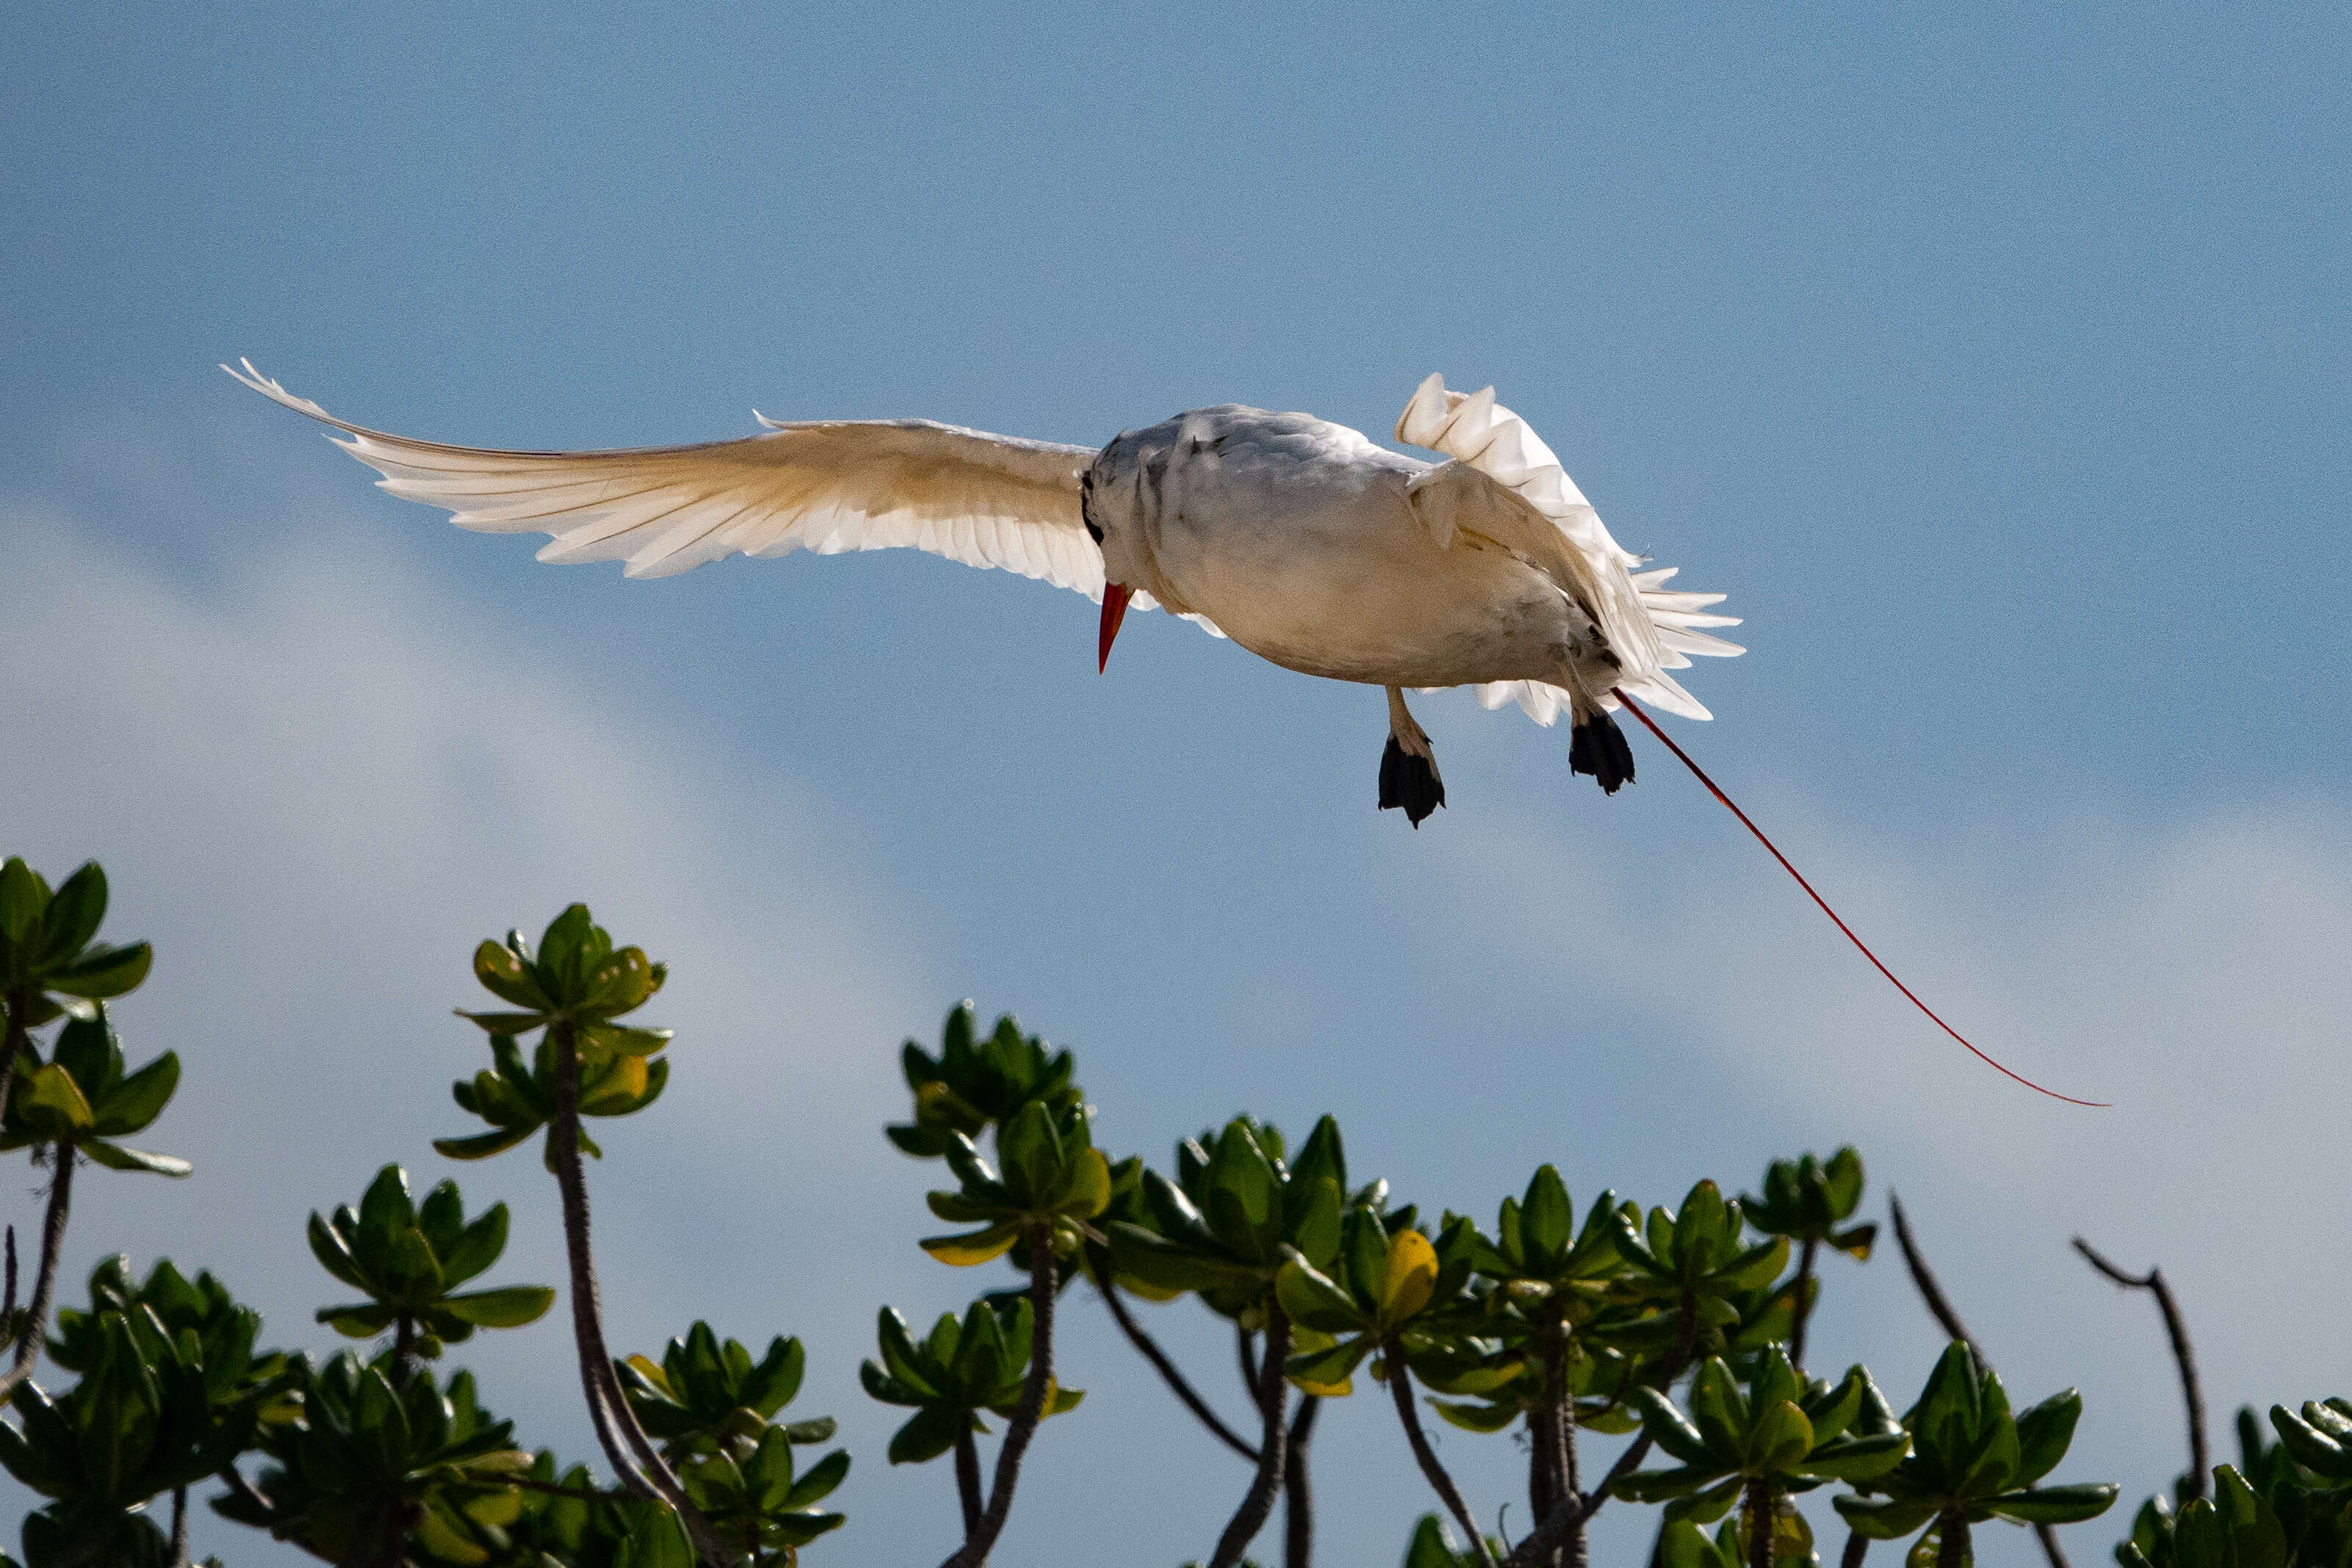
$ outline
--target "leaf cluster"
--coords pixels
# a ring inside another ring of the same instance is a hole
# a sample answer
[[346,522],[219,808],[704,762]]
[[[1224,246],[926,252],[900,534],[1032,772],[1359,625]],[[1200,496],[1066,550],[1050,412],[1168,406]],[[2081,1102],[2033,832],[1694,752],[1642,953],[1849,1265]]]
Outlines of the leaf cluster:
[[1843,1496],[1834,1500],[1837,1510],[1856,1531],[1874,1540],[1903,1539],[1948,1515],[1973,1523],[1996,1518],[2020,1524],[2063,1524],[2095,1517],[2111,1506],[2118,1489],[2111,1483],[2042,1487],[2037,1484],[2065,1457],[2083,1406],[2078,1392],[2068,1389],[2013,1415],[1998,1375],[1979,1366],[1968,1345],[1956,1340],[1938,1361],[1917,1402],[1904,1417],[1912,1449],[1900,1464],[1868,1483],[1876,1497]]
[[124,1053],[101,1004],[92,1004],[60,1029],[50,1058],[43,1062],[37,1047],[28,1047],[0,1127],[0,1152],[67,1141],[97,1163],[114,1169],[185,1177],[192,1168],[186,1160],[128,1147],[114,1140],[143,1131],[158,1117],[175,1092],[181,1070],[177,1054],[169,1051],[134,1071],[127,1071]]
[[[867,1394],[878,1401],[916,1411],[891,1437],[887,1456],[891,1465],[925,1463],[950,1450],[964,1433],[986,1433],[982,1411],[1010,1419],[1020,1399],[1030,1367],[1034,1344],[1034,1312],[1026,1296],[1013,1295],[974,1301],[960,1322],[952,1312],[941,1315],[923,1340],[914,1339],[902,1315],[887,1306],[877,1316],[880,1363],[868,1359],[861,1364],[861,1380]],[[1085,1391],[1051,1385],[1042,1414],[1051,1416],[1076,1408]]]
[[144,981],[152,964],[152,948],[144,942],[116,946],[94,943],[109,902],[107,881],[97,862],[86,862],[55,890],[19,856],[0,864],[0,996],[6,999],[12,1024],[20,1029],[37,1028],[65,1014],[84,1020],[97,1016],[92,1003],[126,993]]
[[1057,1257],[1072,1255],[1088,1236],[1087,1222],[1103,1212],[1112,1197],[1112,1176],[1106,1156],[1091,1144],[1088,1116],[1077,1106],[1055,1114],[1044,1101],[1032,1100],[998,1128],[995,1141],[1003,1171],[990,1166],[966,1134],[945,1132],[943,1152],[960,1187],[927,1195],[934,1216],[951,1224],[979,1225],[979,1229],[922,1240],[922,1249],[939,1260],[963,1267],[987,1262],[1011,1250],[1033,1228],[1044,1228]]
[[902,1071],[913,1098],[914,1121],[885,1127],[887,1137],[903,1152],[923,1158],[945,1155],[951,1134],[975,1140],[988,1126],[1004,1124],[1033,1102],[1042,1103],[1056,1121],[1079,1109],[1083,1093],[1072,1081],[1073,1059],[1069,1051],[1053,1052],[1039,1037],[1024,1036],[1013,1015],[1001,1016],[988,1037],[978,1039],[973,1004],[967,999],[950,1011],[942,1027],[940,1051],[934,1056],[910,1039],[902,1047]]
[[1760,1233],[1784,1237],[1800,1243],[1825,1244],[1865,1262],[1876,1239],[1876,1224],[1846,1225],[1860,1204],[1864,1186],[1864,1166],[1857,1152],[1851,1145],[1839,1148],[1825,1163],[1808,1152],[1794,1161],[1774,1160],[1767,1169],[1762,1197],[1746,1196],[1740,1200],[1748,1223]]
[[357,1208],[339,1207],[331,1221],[313,1211],[307,1228],[310,1249],[320,1263],[339,1281],[366,1294],[366,1302],[321,1308],[316,1319],[352,1339],[373,1337],[405,1319],[424,1331],[415,1351],[428,1359],[439,1355],[443,1344],[467,1340],[477,1327],[511,1328],[535,1322],[551,1307],[556,1292],[546,1286],[512,1286],[458,1292],[454,1290],[495,1264],[506,1246],[510,1216],[502,1201],[468,1222],[455,1182],[445,1181],[433,1187],[421,1206],[412,1203],[404,1169],[388,1164],[375,1176]]
[[530,1469],[533,1457],[512,1447],[512,1422],[494,1418],[478,1402],[471,1373],[458,1372],[443,1391],[428,1369],[400,1369],[389,1356],[369,1364],[347,1351],[318,1367],[303,1357],[293,1369],[303,1404],[300,1420],[261,1427],[257,1446],[273,1463],[264,1469],[257,1497],[236,1493],[214,1500],[215,1511],[340,1563],[381,1541],[388,1525],[408,1530],[415,1552],[438,1563],[479,1563],[482,1541],[521,1515],[523,1507],[509,1479]]
[[[605,1117],[631,1114],[653,1103],[666,1085],[669,1064],[656,1056],[673,1038],[669,1030],[621,1025],[616,1020],[645,1004],[663,985],[667,970],[634,946],[616,949],[607,931],[594,925],[586,905],[574,903],[548,925],[536,952],[513,930],[502,943],[484,940],[474,954],[474,975],[483,987],[516,1011],[459,1011],[489,1033],[494,1066],[451,1086],[457,1105],[491,1124],[492,1132],[435,1141],[435,1149],[450,1158],[477,1159],[498,1154],[532,1136],[554,1117],[560,1036],[569,1039],[577,1056],[580,1113]],[[541,1029],[547,1031],[527,1064],[517,1041]],[[602,1153],[583,1133],[580,1146],[593,1156]]]
[[1641,1502],[1666,1502],[1668,1516],[1704,1524],[1720,1519],[1750,1483],[1761,1482],[1776,1492],[1803,1492],[1831,1481],[1868,1482],[1885,1474],[1902,1460],[1911,1442],[1863,1367],[1855,1364],[1837,1384],[1804,1377],[1775,1345],[1759,1357],[1756,1373],[1744,1384],[1720,1357],[1703,1362],[1692,1378],[1687,1417],[1664,1394],[1648,1386],[1636,1390],[1644,1431],[1676,1467],[1631,1473],[1617,1483],[1616,1494]]

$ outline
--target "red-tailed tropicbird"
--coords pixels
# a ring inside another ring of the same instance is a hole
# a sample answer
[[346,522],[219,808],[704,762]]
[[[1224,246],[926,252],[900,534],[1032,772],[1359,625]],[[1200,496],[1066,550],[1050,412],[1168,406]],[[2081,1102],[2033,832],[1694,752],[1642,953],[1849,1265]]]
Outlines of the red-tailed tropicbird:
[[726,557],[915,548],[975,566],[1003,568],[1079,591],[1099,604],[1098,662],[1104,664],[1129,607],[1162,607],[1286,669],[1386,688],[1391,727],[1380,773],[1380,807],[1402,807],[1414,827],[1445,801],[1429,739],[1405,707],[1404,691],[1472,685],[1490,709],[1515,700],[1540,724],[1571,716],[1570,766],[1612,794],[1635,776],[1630,747],[1610,714],[1625,706],[1730,808],[1878,969],[1956,1040],[2014,1079],[1918,1001],[1633,699],[1695,719],[1711,716],[1670,674],[1695,656],[1744,652],[1705,630],[1738,622],[1708,611],[1725,596],[1667,590],[1675,569],[1653,569],[1617,543],[1546,444],[1489,389],[1465,395],[1428,376],[1395,423],[1395,440],[1439,454],[1435,463],[1381,447],[1358,431],[1308,415],[1228,404],[1192,410],[1094,448],[1013,438],[920,420],[777,423],[747,438],[677,446],[580,452],[499,451],[412,440],[346,423],[263,376],[247,361],[227,372],[263,395],[345,433],[336,444],[381,474],[380,488],[449,510],[456,525],[478,531],[549,533],[537,559],[560,563],[623,559],[629,578],[671,576]]

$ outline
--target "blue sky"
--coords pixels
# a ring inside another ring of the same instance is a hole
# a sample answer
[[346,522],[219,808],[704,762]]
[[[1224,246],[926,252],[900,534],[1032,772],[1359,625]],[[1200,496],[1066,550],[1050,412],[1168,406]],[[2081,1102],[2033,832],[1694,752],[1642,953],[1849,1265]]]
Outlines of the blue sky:
[[[590,5],[353,11],[237,5],[51,7],[21,22],[1,170],[1,702],[16,760],[0,838],[57,873],[94,853],[114,871],[123,931],[159,941],[156,978],[121,1017],[132,1051],[181,1050],[188,1087],[153,1140],[199,1161],[184,1186],[93,1179],[75,1251],[211,1261],[293,1343],[331,1290],[295,1238],[389,1158],[438,1180],[471,942],[579,898],[674,964],[678,1084],[597,1172],[617,1337],[648,1348],[700,1313],[740,1337],[796,1331],[858,1455],[838,1559],[945,1551],[948,1478],[881,1464],[887,1421],[854,1386],[876,1304],[936,1312],[975,1287],[913,1252],[928,1173],[884,1149],[896,1044],[967,994],[1076,1047],[1107,1144],[1148,1153],[1244,1107],[1297,1127],[1336,1111],[1357,1161],[1425,1202],[1484,1214],[1537,1163],[1659,1203],[1705,1174],[1752,1187],[1767,1158],[1853,1139],[1923,1219],[1964,1306],[2021,1394],[2084,1385],[2079,1469],[2145,1493],[2171,1475],[2179,1441],[2155,1322],[2065,1254],[2075,1230],[2180,1279],[2221,1411],[2347,1385],[2331,1306],[2352,1268],[2291,1216],[2352,1199],[2338,1159],[2352,815],[2343,778],[2347,648],[2326,611],[2347,577],[2348,27],[2326,8],[1953,15],[1254,9],[648,13]],[[1422,375],[1496,388],[1551,443],[1621,539],[1729,594],[1749,656],[1692,672],[1717,722],[1676,731],[1955,1023],[2024,1071],[2119,1108],[2067,1112],[1979,1069],[1903,1007],[1645,737],[1636,789],[1610,800],[1566,771],[1566,736],[1451,695],[1423,702],[1452,803],[1417,835],[1370,805],[1384,719],[1378,693],[1295,677],[1160,617],[1133,622],[1104,678],[1083,600],[908,553],[720,564],[668,583],[555,568],[368,489],[363,471],[210,368],[240,354],[344,415],[421,436],[527,447],[630,444],[749,433],[751,417],[919,416],[1084,443],[1211,401],[1303,408],[1382,434]],[[1137,1519],[1165,1521],[1139,1562],[1203,1553],[1241,1479],[1080,1305],[1069,1380],[1097,1392],[1044,1438],[1006,1559],[1131,1549]],[[1388,1561],[1423,1505],[1400,1444],[1368,1406],[1321,1439],[1330,1562]],[[1936,1346],[1885,1260],[1836,1280],[1821,1343],[1915,1387]],[[584,1454],[554,1322],[467,1351],[531,1437]],[[456,1174],[549,1224],[544,1176],[521,1158]],[[1509,1494],[1507,1444],[1448,1444],[1482,1512]],[[1133,1504],[1080,1517],[1046,1500],[1079,1485]],[[552,1278],[543,1235],[501,1272]]]

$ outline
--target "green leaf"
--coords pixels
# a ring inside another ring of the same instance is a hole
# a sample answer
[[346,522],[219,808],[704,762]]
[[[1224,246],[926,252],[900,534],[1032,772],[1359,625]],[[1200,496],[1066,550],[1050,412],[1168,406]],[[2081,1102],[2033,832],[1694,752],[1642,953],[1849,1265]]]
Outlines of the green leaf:
[[478,1276],[492,1265],[502,1253],[508,1239],[509,1225],[509,1207],[499,1201],[461,1229],[457,1239],[439,1257],[446,1283],[454,1286]]
[[22,1076],[12,1108],[44,1137],[51,1138],[89,1129],[93,1119],[89,1106],[71,1075],[53,1061]]
[[1357,1304],[1353,1297],[1294,1251],[1276,1275],[1276,1295],[1286,1313],[1296,1322],[1324,1333],[1338,1333],[1370,1327],[1371,1320]]
[[1856,1532],[1871,1540],[1895,1540],[1912,1535],[1936,1517],[1939,1505],[1934,1500],[1872,1498],[1841,1495],[1832,1500],[1836,1511]]
[[502,1129],[462,1137],[434,1140],[433,1148],[446,1158],[463,1160],[477,1160],[497,1155],[530,1138],[539,1131],[537,1124],[518,1128]]
[[10,857],[0,868],[0,936],[12,946],[21,948],[42,919],[51,897],[37,873],[33,873],[21,857]]
[[1908,1433],[1899,1432],[1842,1439],[1817,1450],[1794,1468],[1804,1475],[1850,1482],[1873,1479],[1892,1470],[1906,1454],[1911,1440]]
[[1284,1366],[1285,1376],[1306,1392],[1328,1396],[1342,1396],[1348,1392],[1352,1372],[1373,1347],[1370,1336],[1358,1336],[1339,1343],[1324,1350],[1289,1357]]
[[1810,1422],[1796,1403],[1784,1399],[1765,1407],[1748,1434],[1746,1457],[1747,1467],[1752,1475],[1787,1470],[1799,1464],[1813,1448],[1813,1432]]
[[1020,1239],[1021,1227],[1016,1222],[1003,1221],[972,1232],[922,1239],[918,1245],[938,1260],[961,1268],[990,1262],[1008,1251]]
[[927,1462],[952,1449],[960,1434],[971,1427],[971,1416],[961,1409],[945,1406],[927,1406],[896,1431],[886,1452],[888,1464],[895,1465]]
[[175,1177],[184,1177],[192,1173],[193,1167],[189,1161],[177,1157],[133,1149],[96,1137],[86,1137],[77,1142],[76,1147],[98,1164],[120,1171],[144,1172]]
[[121,1080],[95,1103],[92,1130],[101,1136],[113,1137],[139,1132],[152,1124],[174,1093],[180,1076],[180,1063],[175,1052],[168,1051],[151,1063]]
[[1549,1164],[1540,1166],[1528,1185],[1519,1216],[1520,1235],[1531,1270],[1543,1276],[1552,1272],[1572,1239],[1573,1205],[1556,1167]]
[[370,1287],[358,1263],[338,1232],[314,1210],[310,1217],[307,1233],[315,1259],[338,1281],[355,1289],[368,1291]]
[[352,1338],[372,1338],[391,1327],[398,1315],[395,1309],[372,1302],[319,1309],[315,1316],[317,1322],[332,1327],[339,1333]]
[[486,1328],[509,1328],[525,1325],[542,1317],[554,1302],[556,1291],[546,1286],[509,1286],[442,1297],[436,1305],[467,1323]]
[[100,929],[109,901],[107,880],[99,864],[94,861],[86,862],[57,888],[41,917],[43,941],[35,960],[47,967],[80,954]]
[[1984,1504],[2001,1516],[2029,1524],[2066,1524],[2097,1517],[2110,1508],[2119,1490],[2115,1483],[2097,1483],[2002,1492],[1986,1500]]
[[2013,1479],[2021,1486],[2030,1486],[2054,1469],[2066,1454],[2082,1411],[2082,1400],[2078,1391],[2069,1388],[2017,1415],[2019,1454]]
[[1688,1421],[1665,1396],[1654,1389],[1641,1385],[1633,1391],[1644,1431],[1668,1456],[1688,1465],[1703,1465],[1714,1458],[1698,1429]]
[[67,996],[90,999],[109,998],[127,993],[143,982],[152,964],[152,946],[143,942],[120,947],[92,947],[72,964],[44,977],[45,989]]
[[1447,1423],[1465,1430],[1480,1433],[1499,1432],[1515,1424],[1522,1413],[1516,1404],[1499,1405],[1430,1398],[1429,1403]]

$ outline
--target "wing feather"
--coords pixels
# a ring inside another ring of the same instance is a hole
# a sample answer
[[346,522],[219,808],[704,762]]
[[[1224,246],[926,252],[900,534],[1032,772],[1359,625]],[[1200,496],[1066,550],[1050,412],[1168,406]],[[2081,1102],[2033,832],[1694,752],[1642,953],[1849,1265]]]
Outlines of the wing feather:
[[[1615,685],[1671,711],[1696,718],[1711,716],[1666,671],[1688,666],[1689,655],[1729,656],[1744,649],[1696,629],[1739,624],[1738,619],[1704,612],[1724,595],[1670,591],[1661,586],[1675,574],[1672,567],[1633,573],[1642,559],[1618,545],[1549,448],[1522,418],[1496,402],[1492,387],[1466,395],[1445,388],[1441,375],[1433,374],[1422,383],[1396,423],[1395,439],[1435,451],[1453,460],[1415,478],[1414,490],[1454,489],[1458,504],[1433,531],[1446,541],[1459,524],[1484,532],[1546,571],[1590,613],[1622,665]],[[1569,693],[1538,681],[1491,683],[1479,688],[1480,700],[1491,709],[1515,700],[1538,722],[1549,725],[1568,701]],[[1482,484],[1488,489],[1471,521],[1458,502],[1468,486]]]
[[1094,455],[1087,447],[1013,439],[922,420],[781,423],[758,414],[761,434],[739,440],[667,447],[584,452],[499,451],[413,440],[348,423],[242,363],[227,372],[271,400],[336,428],[336,444],[381,475],[380,488],[450,511],[455,524],[481,532],[547,532],[539,559],[558,563],[621,559],[629,578],[667,577],[736,553],[769,559],[806,549],[820,554],[908,546],[977,567],[1001,568],[1101,599],[1104,579],[1100,551],[1084,531],[1078,478]]

